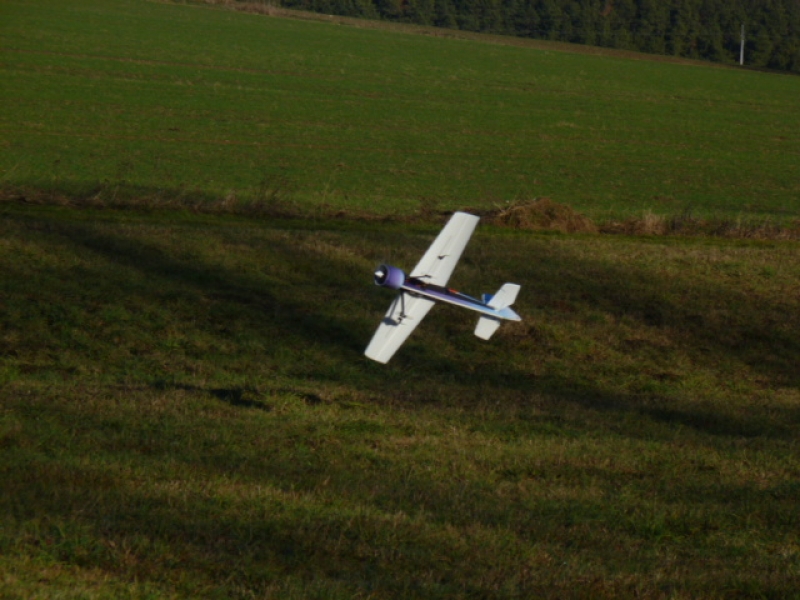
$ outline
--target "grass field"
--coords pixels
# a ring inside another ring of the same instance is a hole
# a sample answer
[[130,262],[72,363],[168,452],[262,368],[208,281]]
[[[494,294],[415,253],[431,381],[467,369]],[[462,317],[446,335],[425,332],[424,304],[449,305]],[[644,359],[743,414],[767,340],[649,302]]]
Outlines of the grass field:
[[450,39],[326,23],[266,17],[213,8],[129,0],[65,2],[5,0],[0,6],[2,46],[0,183],[7,196],[45,189],[108,203],[137,202],[289,202],[302,207],[326,205],[339,209],[405,213],[427,207],[487,206],[546,196],[601,220],[646,212],[782,219],[796,218],[800,194],[797,172],[800,161],[800,78],[727,68],[578,53],[478,41]]
[[387,367],[372,363],[360,355],[391,297],[368,282],[372,266],[382,259],[409,266],[436,233],[436,226],[289,221],[67,209],[5,203],[0,210],[0,344],[0,478],[0,589],[3,597],[502,597],[791,598],[800,585],[800,479],[799,271],[796,244],[521,234],[485,226],[478,231],[452,282],[473,293],[511,278],[524,284],[518,308],[525,321],[504,326],[490,344],[472,337],[473,317],[439,306]]
[[474,317],[450,307],[437,306],[387,367],[361,355],[393,295],[371,284],[372,268],[381,261],[411,268],[436,234],[449,207],[485,209],[544,195],[600,221],[655,214],[785,222],[798,219],[799,78],[725,68],[556,51],[559,46],[502,45],[492,38],[449,39],[139,0],[63,2],[0,1],[0,479],[0,598],[800,598],[800,265],[797,241],[531,232],[483,219],[451,282],[475,295],[512,280],[523,286],[516,308],[525,320],[503,326],[489,344],[473,337]]

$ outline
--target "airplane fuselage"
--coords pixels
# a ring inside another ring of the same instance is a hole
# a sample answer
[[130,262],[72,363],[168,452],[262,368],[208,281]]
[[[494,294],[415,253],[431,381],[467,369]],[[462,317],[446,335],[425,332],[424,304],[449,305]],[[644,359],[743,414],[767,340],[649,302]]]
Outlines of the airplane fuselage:
[[425,283],[418,278],[408,277],[399,289],[412,295],[424,297],[437,301],[469,309],[494,318],[516,321],[521,321],[520,317],[511,308],[496,309],[482,301],[453,289],[437,285]]

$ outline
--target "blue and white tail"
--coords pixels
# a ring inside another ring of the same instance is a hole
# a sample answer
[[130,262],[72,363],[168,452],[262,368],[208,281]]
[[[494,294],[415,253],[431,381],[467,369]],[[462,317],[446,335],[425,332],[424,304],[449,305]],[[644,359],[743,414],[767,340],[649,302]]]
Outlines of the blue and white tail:
[[475,335],[480,338],[488,341],[499,327],[502,319],[519,321],[521,319],[517,313],[510,307],[515,301],[520,288],[519,284],[506,283],[492,296],[484,295],[483,300],[489,307],[495,309],[497,316],[481,316],[475,330]]

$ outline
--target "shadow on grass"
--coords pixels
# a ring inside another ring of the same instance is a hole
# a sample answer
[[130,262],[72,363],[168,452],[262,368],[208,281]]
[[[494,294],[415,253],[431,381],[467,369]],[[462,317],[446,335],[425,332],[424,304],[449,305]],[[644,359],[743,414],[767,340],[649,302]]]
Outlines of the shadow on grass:
[[[207,394],[233,407],[255,409],[267,412],[273,411],[273,407],[263,399],[265,394],[257,388],[205,388],[193,385],[162,381],[158,381],[151,387],[155,390],[160,391],[180,390],[192,393]],[[321,404],[323,399],[315,394],[287,388],[269,389],[270,394],[290,395],[298,398],[310,406]]]
[[[3,514],[12,515],[16,549],[63,563],[98,569],[128,579],[168,582],[179,572],[188,590],[265,594],[276,585],[310,585],[314,582],[344,587],[348,593],[392,593],[401,596],[561,597],[590,583],[575,579],[574,553],[583,556],[577,569],[594,571],[590,561],[600,561],[599,573],[613,572],[614,587],[598,590],[600,597],[620,597],[634,591],[660,597],[649,573],[685,582],[694,561],[701,560],[707,592],[741,579],[751,581],[763,595],[783,596],[798,579],[786,571],[778,581],[767,574],[793,560],[776,557],[769,540],[799,526],[796,506],[800,493],[797,484],[739,484],[711,475],[700,479],[646,469],[621,471],[577,460],[501,461],[503,469],[442,473],[403,457],[387,457],[388,462],[359,461],[368,444],[356,444],[352,453],[334,442],[298,459],[296,430],[273,428],[261,447],[223,444],[203,417],[173,432],[169,439],[150,441],[154,426],[164,421],[161,412],[147,413],[127,430],[109,429],[104,416],[88,413],[74,404],[49,398],[32,402],[31,409],[48,414],[51,435],[44,453],[28,453],[24,462],[6,470],[15,497],[0,495]],[[572,481],[570,496],[497,491],[504,482],[559,490]],[[142,480],[141,470],[131,470],[132,459],[165,466],[153,480]],[[50,455],[85,456],[103,456],[97,463],[84,459],[54,462]],[[325,436],[308,441],[324,445]],[[502,581],[507,594],[496,591]],[[665,568],[664,552],[672,558]],[[78,421],[83,430],[71,430]]]
[[215,388],[205,389],[197,386],[186,384],[169,383],[164,381],[158,381],[152,387],[157,391],[178,390],[194,393],[207,393],[217,399],[234,407],[256,409],[267,412],[273,410],[270,405],[259,398],[260,394],[253,388]]
[[[610,257],[597,258],[571,252],[568,245],[558,244],[546,248],[540,261],[527,265],[530,279],[539,282],[547,295],[539,301],[552,306],[559,303],[601,311],[621,321],[627,319],[637,323],[642,327],[657,330],[694,353],[698,360],[722,369],[740,364],[762,374],[771,386],[800,387],[800,335],[800,314],[794,294],[781,298],[747,291],[745,287],[719,279],[699,278],[688,269],[685,275],[671,275],[634,265],[618,265]],[[737,378],[734,370],[730,378]]]
[[[5,217],[14,236],[25,230],[26,261],[43,254],[37,268],[7,267],[5,310],[42,314],[41,338],[14,331],[6,339],[31,340],[7,356],[29,355],[30,367],[78,354],[71,378],[80,378],[82,370],[111,368],[140,387],[124,400],[136,418],[126,420],[109,396],[84,403],[68,381],[51,380],[39,396],[8,393],[5,405],[21,415],[4,447],[2,513],[12,517],[12,550],[140,581],[178,582],[193,595],[274,595],[293,587],[297,598],[314,585],[341,590],[341,597],[375,594],[436,597],[564,597],[593,584],[575,577],[619,575],[595,596],[663,595],[649,575],[679,582],[701,562],[704,578],[693,596],[748,582],[763,596],[783,597],[797,588],[777,552],[786,531],[797,531],[798,487],[789,483],[738,483],[714,474],[691,479],[673,462],[624,470],[581,459],[517,457],[523,447],[503,442],[548,435],[563,438],[612,432],[611,438],[682,439],[680,429],[723,438],[762,437],[775,454],[796,439],[800,407],[748,405],[743,412],[659,395],[608,391],[591,365],[564,372],[526,368],[515,356],[525,350],[544,360],[564,347],[541,347],[510,335],[494,344],[471,346],[469,327],[445,310],[386,368],[360,356],[390,297],[353,293],[362,277],[342,255],[308,247],[289,238],[219,228],[209,240],[258,245],[264,278],[235,255],[216,261],[196,253],[198,240],[178,242],[192,231],[158,224],[148,232],[129,226],[43,216]],[[798,345],[783,327],[784,306],[774,299],[743,296],[722,285],[661,275],[575,254],[562,244],[537,244],[537,260],[514,265],[540,314],[570,325],[587,307],[661,333],[708,368],[748,367],[774,385],[797,386]],[[269,393],[295,394],[307,404],[321,404],[321,395],[301,390],[303,381],[315,390],[332,383],[373,402],[410,411],[442,407],[441,423],[491,438],[495,453],[476,459],[446,445],[414,449],[432,443],[423,431],[382,450],[383,429],[342,434],[341,423],[276,422]],[[212,363],[216,372],[258,369],[261,383],[279,369],[269,390],[244,383],[197,383],[196,364]],[[235,410],[222,438],[217,405],[197,416],[171,392],[209,395]],[[134,324],[114,334],[98,316],[105,306]],[[154,356],[132,373],[124,369],[143,355]],[[188,331],[199,347],[186,347],[176,334]],[[185,357],[173,366],[159,364],[176,353]],[[120,344],[133,350],[109,359]],[[174,335],[176,345],[153,348]],[[301,367],[306,348],[317,349]],[[553,309],[566,303],[574,313]]]
[[[312,260],[302,255],[303,251],[283,240],[266,238],[260,239],[265,257],[264,270],[270,271],[269,261],[295,263],[294,272],[302,281],[299,294],[290,284],[270,285],[235,269],[190,258],[181,259],[170,253],[171,240],[159,245],[124,232],[108,233],[100,227],[78,222],[71,223],[60,218],[26,217],[18,222],[39,231],[45,236],[79,252],[82,247],[111,265],[104,272],[83,270],[81,282],[72,282],[90,295],[94,289],[116,289],[118,297],[106,299],[109,304],[125,299],[125,294],[145,296],[150,304],[157,305],[184,295],[188,300],[206,298],[224,305],[229,315],[237,324],[266,339],[289,343],[298,339],[307,343],[330,345],[336,348],[360,349],[363,342],[346,320],[330,314],[320,315],[313,313],[318,297],[334,293],[343,298],[353,293],[336,275],[348,270],[334,260],[315,255]],[[191,307],[180,306],[181,313],[173,315],[177,325],[189,325],[192,321]],[[225,332],[225,323],[212,323],[208,320],[200,325],[211,328],[210,334],[218,335]],[[135,282],[130,272],[139,272],[147,279],[147,287]],[[276,329],[282,336],[274,340]],[[170,233],[168,225],[162,232]]]
[[[593,382],[551,374],[536,377],[525,371],[495,363],[473,371],[458,373],[453,385],[457,387],[457,404],[465,408],[471,407],[482,414],[489,412],[493,419],[486,424],[487,432],[492,430],[491,422],[497,425],[499,433],[521,439],[555,431],[568,436],[594,431],[613,431],[635,439],[655,439],[670,438],[678,428],[687,428],[698,433],[730,439],[759,438],[794,440],[800,427],[800,407],[748,402],[746,409],[732,409],[719,403],[681,399],[657,393],[617,393],[605,390]],[[427,396],[419,390],[384,389],[379,398],[400,405],[422,405],[442,402],[433,394]],[[429,356],[424,370],[416,376],[435,380],[437,372],[454,368],[452,363]],[[447,396],[440,383],[437,389]],[[508,422],[517,422],[513,428],[508,427]]]
[[[192,239],[187,251],[178,237],[192,230],[168,223],[148,225],[147,216],[128,216],[128,224],[94,224],[84,216],[49,215],[35,212],[4,215],[16,228],[27,229],[40,242],[65,249],[65,254],[89,254],[101,266],[68,268],[40,286],[40,301],[31,292],[20,292],[46,313],[56,309],[44,306],[63,294],[69,310],[47,318],[69,331],[89,327],[86,305],[123,305],[134,300],[152,314],[162,310],[161,323],[140,325],[150,328],[148,340],[134,354],[148,355],[167,329],[185,330],[206,340],[199,349],[164,350],[161,354],[189,353],[193,362],[214,363],[216,347],[227,348],[216,370],[248,373],[257,371],[262,379],[275,370],[291,378],[350,386],[373,401],[411,406],[446,402],[484,407],[494,404],[499,415],[505,406],[540,407],[558,415],[562,403],[610,414],[605,426],[613,427],[613,414],[641,414],[656,422],[679,425],[718,436],[791,436],[800,422],[800,409],[749,406],[758,414],[735,413],[691,403],[679,405],[657,392],[642,394],[609,391],[597,379],[590,366],[577,364],[570,372],[545,371],[536,375],[514,357],[526,347],[512,336],[478,348],[480,354],[441,350],[454,344],[449,338],[471,340],[462,315],[450,320],[445,308],[426,321],[427,330],[413,338],[389,366],[375,365],[362,357],[363,350],[391,298],[385,294],[368,293],[368,276],[354,271],[353,264],[337,255],[305,245],[301,239],[271,235],[266,224],[254,235],[238,227],[204,225],[209,241],[255,245],[263,259],[256,265],[265,278],[241,267],[235,251],[230,260],[202,258],[192,249],[206,240]],[[558,307],[568,306],[576,313],[590,309],[663,333],[673,345],[689,347],[691,359],[724,372],[742,365],[760,374],[771,385],[797,387],[800,377],[800,342],[788,333],[786,306],[769,299],[746,296],[729,287],[617,265],[611,260],[576,254],[564,243],[552,244],[535,242],[537,260],[518,260],[513,266],[530,300],[542,313],[566,324],[572,317]],[[207,386],[192,381],[190,359],[165,368],[153,360],[145,362],[136,376],[149,381],[170,381],[186,390],[204,390],[229,405],[268,410],[269,406],[249,393],[251,385]],[[87,359],[105,369],[103,353],[112,353],[115,342],[97,332],[92,340],[82,342],[71,333],[70,346],[84,346]],[[532,349],[544,360],[562,348]],[[637,349],[626,350],[635,361]],[[396,233],[398,246],[406,238]]]

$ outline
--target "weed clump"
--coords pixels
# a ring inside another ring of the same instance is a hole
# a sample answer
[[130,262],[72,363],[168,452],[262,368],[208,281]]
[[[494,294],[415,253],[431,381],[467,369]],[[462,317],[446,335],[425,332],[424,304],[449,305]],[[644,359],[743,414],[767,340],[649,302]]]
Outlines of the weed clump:
[[565,233],[598,233],[598,228],[592,220],[568,206],[555,202],[549,198],[544,197],[537,199],[511,204],[496,211],[488,216],[490,221],[497,225],[518,229],[531,230],[550,230]]

